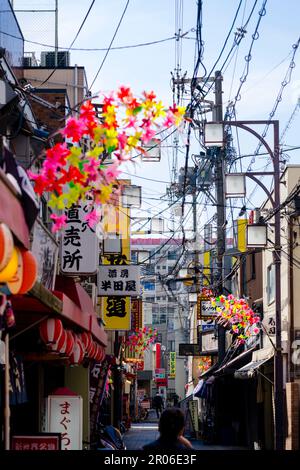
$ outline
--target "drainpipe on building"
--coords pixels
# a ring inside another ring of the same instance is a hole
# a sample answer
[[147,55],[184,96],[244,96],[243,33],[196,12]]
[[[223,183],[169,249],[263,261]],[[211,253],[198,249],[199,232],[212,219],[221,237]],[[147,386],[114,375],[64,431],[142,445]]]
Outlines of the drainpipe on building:
[[289,235],[289,288],[290,310],[290,318],[289,347],[289,359],[288,363],[289,365],[287,373],[288,373],[288,377],[290,382],[294,382],[294,368],[291,360],[293,352],[292,346],[294,339],[294,292],[293,265],[294,261],[293,256],[293,222],[294,218],[292,214],[288,219]]
[[[74,69],[74,105],[75,107],[78,103],[78,68],[77,64],[75,64]],[[76,113],[77,114],[78,114],[77,110]]]
[[6,333],[5,340],[5,381],[4,385],[5,389],[4,394],[4,402],[5,400],[4,409],[4,426],[5,450],[10,450],[10,403],[9,390],[10,382],[9,371],[10,367],[9,360],[9,335],[10,334]]

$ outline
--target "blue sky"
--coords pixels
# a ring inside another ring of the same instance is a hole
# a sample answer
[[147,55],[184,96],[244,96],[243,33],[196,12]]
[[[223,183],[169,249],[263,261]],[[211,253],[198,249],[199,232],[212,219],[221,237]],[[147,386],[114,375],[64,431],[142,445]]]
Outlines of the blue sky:
[[[242,98],[237,105],[238,119],[266,119],[272,107],[289,63],[292,46],[300,35],[300,2],[296,0],[268,0],[266,7],[266,14],[261,21],[258,40],[254,43],[248,78],[242,89]],[[170,84],[170,73],[175,67],[175,41],[144,47],[110,52],[92,91],[114,89],[121,84],[130,85],[137,94],[146,89],[152,89],[168,104],[172,102],[172,94]],[[113,45],[127,45],[162,39],[173,36],[175,32],[175,6],[180,0],[131,0],[115,41]],[[209,72],[220,51],[233,19],[239,0],[203,0],[203,16],[204,64]],[[76,42],[73,47],[107,47],[112,37],[127,0],[96,0],[94,7]],[[238,51],[224,74],[224,104],[235,95],[245,63],[244,58],[247,53],[263,0],[258,0],[257,6]],[[59,0],[59,45],[69,46],[90,4],[90,0]],[[41,14],[17,13],[25,38],[50,44],[54,44],[54,18],[52,14]],[[300,94],[300,49],[296,55],[291,83],[286,87],[276,115],[283,130]],[[137,175],[169,182],[172,152],[169,146],[172,142],[168,139],[168,145],[163,150],[163,161],[158,164],[142,164],[137,171]],[[104,56],[104,52],[73,52],[71,56],[72,64],[85,65],[90,84]],[[145,200],[145,209],[153,205],[153,213],[161,206],[161,202],[145,198],[159,198],[165,191],[165,184],[158,183],[132,178],[135,183],[143,184]],[[182,72],[187,71],[187,76],[191,76],[194,68],[195,41],[185,38],[182,42]],[[196,27],[197,2],[193,0],[183,0],[183,33]],[[15,0],[15,8],[51,8],[55,2],[51,0]],[[299,143],[298,133],[300,118],[299,112],[286,137],[286,144],[295,145]],[[245,135],[240,134],[241,151],[246,154],[255,151],[257,141]],[[243,0],[236,26],[242,26],[242,17],[247,18],[255,0]],[[300,153],[291,151],[291,163],[298,163]],[[26,44],[26,51],[39,50],[35,45]],[[184,155],[180,153],[179,167],[183,166]],[[192,147],[195,154],[199,150],[195,140]],[[254,204],[264,197],[258,192]],[[183,153],[185,138],[183,134],[181,142]],[[187,37],[194,38],[196,33],[191,31]],[[233,32],[228,44],[228,51],[233,39]],[[127,168],[127,172],[134,173],[132,166]],[[262,166],[264,162],[261,157],[258,165]]]

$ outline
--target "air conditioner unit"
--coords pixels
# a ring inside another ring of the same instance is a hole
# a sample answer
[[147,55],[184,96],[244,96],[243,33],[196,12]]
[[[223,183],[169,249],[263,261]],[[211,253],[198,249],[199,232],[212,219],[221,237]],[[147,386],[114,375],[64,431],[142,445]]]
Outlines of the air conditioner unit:
[[31,67],[32,67],[32,57],[28,56],[27,57],[23,57],[23,66],[24,68]]
[[[55,52],[44,51],[42,52],[41,53],[41,65],[42,67],[53,68],[55,67]],[[58,51],[57,56],[57,68],[68,67],[70,66],[70,52],[68,51]]]
[[96,284],[92,283],[85,283],[82,285],[91,298],[94,306],[95,308],[97,301],[97,289]]

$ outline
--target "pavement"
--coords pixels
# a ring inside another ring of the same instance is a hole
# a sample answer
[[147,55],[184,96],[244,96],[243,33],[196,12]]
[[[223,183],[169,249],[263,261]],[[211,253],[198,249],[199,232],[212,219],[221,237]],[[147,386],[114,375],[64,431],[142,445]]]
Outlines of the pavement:
[[[137,423],[133,423],[130,429],[125,433],[123,437],[127,450],[141,450],[143,446],[155,440],[159,437],[158,426],[158,420],[156,414],[154,410],[149,410],[149,416],[147,420],[142,422]],[[233,447],[217,445],[205,445],[202,441],[194,439],[189,439],[192,445],[195,450],[248,450],[243,447]]]

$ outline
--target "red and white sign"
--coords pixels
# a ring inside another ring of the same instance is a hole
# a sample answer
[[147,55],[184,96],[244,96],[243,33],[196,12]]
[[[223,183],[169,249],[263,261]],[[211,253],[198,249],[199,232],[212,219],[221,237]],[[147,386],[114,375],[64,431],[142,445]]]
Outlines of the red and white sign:
[[50,395],[48,398],[47,419],[49,432],[61,433],[61,450],[82,450],[82,397],[75,395]]
[[12,450],[31,451],[59,450],[61,450],[61,444],[60,446],[61,438],[60,434],[45,434],[47,433],[35,436],[23,436],[25,435],[12,436],[12,443],[11,448]]

